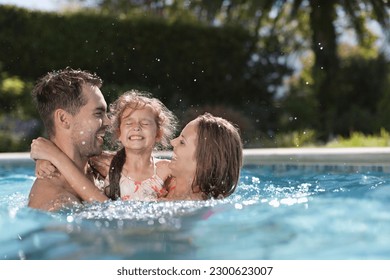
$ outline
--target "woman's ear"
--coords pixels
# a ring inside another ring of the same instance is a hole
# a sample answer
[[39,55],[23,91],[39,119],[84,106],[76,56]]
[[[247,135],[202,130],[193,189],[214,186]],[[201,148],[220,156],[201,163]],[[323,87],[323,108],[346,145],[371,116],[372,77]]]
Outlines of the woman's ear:
[[157,142],[161,141],[163,134],[163,133],[162,129],[158,129],[156,135],[156,142]]
[[54,113],[54,120],[55,126],[57,126],[61,127],[65,129],[69,129],[70,127],[70,119],[71,117],[69,113],[62,109],[57,109]]

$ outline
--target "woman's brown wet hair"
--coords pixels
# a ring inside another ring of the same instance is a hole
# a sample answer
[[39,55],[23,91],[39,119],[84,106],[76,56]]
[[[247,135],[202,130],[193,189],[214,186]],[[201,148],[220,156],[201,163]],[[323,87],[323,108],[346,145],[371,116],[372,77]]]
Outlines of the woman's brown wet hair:
[[223,118],[214,116],[208,113],[205,113],[195,119],[197,123],[197,128],[198,140],[195,154],[197,165],[193,184],[193,188],[197,186],[198,190],[193,189],[194,192],[201,191],[205,196],[205,198],[223,198],[232,194],[235,190],[239,180],[240,172],[243,162],[243,147],[239,129],[230,122]]

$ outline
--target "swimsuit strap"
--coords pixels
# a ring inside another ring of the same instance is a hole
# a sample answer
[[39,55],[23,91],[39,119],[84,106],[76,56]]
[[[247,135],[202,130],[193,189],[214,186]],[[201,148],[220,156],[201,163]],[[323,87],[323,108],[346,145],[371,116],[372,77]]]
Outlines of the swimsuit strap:
[[158,175],[157,174],[157,167],[155,158],[152,156],[152,160],[154,169],[154,176]]

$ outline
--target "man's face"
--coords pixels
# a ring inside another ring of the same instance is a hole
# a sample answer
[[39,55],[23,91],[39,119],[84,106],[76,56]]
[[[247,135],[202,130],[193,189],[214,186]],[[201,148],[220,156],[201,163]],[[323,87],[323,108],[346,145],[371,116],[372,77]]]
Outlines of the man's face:
[[110,123],[106,113],[107,108],[107,104],[99,88],[85,83],[82,87],[82,93],[87,100],[87,104],[80,108],[79,112],[73,116],[72,133],[72,140],[81,157],[89,157],[101,154],[102,151],[103,139],[106,129]]

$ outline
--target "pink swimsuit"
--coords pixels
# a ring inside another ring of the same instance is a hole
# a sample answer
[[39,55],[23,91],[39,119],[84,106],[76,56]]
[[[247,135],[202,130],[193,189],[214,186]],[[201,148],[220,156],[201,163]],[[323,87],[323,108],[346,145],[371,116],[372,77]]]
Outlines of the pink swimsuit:
[[142,181],[136,181],[129,177],[122,174],[120,180],[120,192],[122,200],[157,200],[158,196],[163,190],[164,181],[158,176],[156,172],[157,168],[154,159],[153,161],[154,169],[154,173],[151,178],[146,179]]

